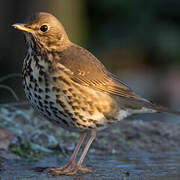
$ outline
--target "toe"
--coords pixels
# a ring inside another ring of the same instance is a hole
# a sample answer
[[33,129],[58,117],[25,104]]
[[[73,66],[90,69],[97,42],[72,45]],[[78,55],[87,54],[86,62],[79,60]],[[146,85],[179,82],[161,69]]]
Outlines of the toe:
[[88,169],[88,168],[84,166],[80,166],[78,170],[78,172],[85,173],[91,173],[94,172],[90,169]]
[[53,176],[62,175],[64,174],[66,170],[61,168],[49,168],[48,167],[47,172]]
[[63,175],[70,176],[74,175],[78,172],[83,173],[90,173],[93,171],[89,169],[88,168],[83,166],[73,165],[73,167],[69,168],[71,167],[65,168],[49,168],[48,167],[47,172],[53,176]]

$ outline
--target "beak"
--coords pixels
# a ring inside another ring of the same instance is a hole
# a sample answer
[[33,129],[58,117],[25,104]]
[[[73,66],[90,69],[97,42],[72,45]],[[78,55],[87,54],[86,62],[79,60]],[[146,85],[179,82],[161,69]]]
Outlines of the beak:
[[18,24],[13,24],[12,27],[14,27],[16,29],[27,32],[32,32],[33,30],[29,28],[25,27],[25,24],[17,23]]

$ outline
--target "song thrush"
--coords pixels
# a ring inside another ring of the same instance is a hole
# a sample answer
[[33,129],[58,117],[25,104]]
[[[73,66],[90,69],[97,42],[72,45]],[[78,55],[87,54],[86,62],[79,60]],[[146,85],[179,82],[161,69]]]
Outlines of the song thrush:
[[[57,125],[71,131],[76,131],[82,134],[76,147],[68,164],[61,168],[49,168],[48,170],[51,174],[58,175],[58,174],[71,175],[77,172],[92,172],[87,168],[82,166],[82,163],[87,152],[96,135],[96,131],[100,130],[133,114],[142,113],[166,112],[180,114],[179,112],[173,111],[163,107],[157,106],[133,92],[128,86],[121,82],[117,76],[109,72],[95,56],[85,49],[71,42],[68,37],[61,23],[51,14],[42,12],[33,14],[24,24],[15,24],[12,26],[24,32],[27,48],[27,52],[23,66],[23,83],[26,96],[35,109],[48,120]],[[75,163],[76,156],[85,138],[90,133],[91,135],[78,162]]]

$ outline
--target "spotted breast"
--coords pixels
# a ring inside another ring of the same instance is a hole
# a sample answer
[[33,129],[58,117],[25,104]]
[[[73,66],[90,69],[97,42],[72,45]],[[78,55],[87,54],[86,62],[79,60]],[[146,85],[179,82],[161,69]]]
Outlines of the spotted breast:
[[[60,63],[53,67],[53,62],[47,61],[47,59],[51,58],[55,59],[61,57],[60,53],[55,52],[48,55],[52,57],[47,57],[42,53],[33,52],[32,48],[27,50],[27,55],[24,61],[23,68],[23,82],[25,93],[28,99],[32,105],[36,109],[47,119],[52,122],[58,124],[62,127],[76,131],[82,131],[85,129],[93,129],[102,128],[106,127],[106,125],[115,121],[114,115],[118,113],[117,109],[117,103],[108,95],[104,93],[82,86],[75,82],[71,80],[70,76],[72,72],[67,68]],[[99,99],[104,99],[104,101],[100,101]]]

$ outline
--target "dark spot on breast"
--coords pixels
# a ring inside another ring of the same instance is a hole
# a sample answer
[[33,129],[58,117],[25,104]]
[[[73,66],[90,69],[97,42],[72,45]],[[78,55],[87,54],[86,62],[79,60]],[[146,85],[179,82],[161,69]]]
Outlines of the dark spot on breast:
[[51,106],[55,104],[54,102],[50,101],[49,103]]
[[[80,108],[77,106],[71,106],[73,110],[76,110]],[[71,105],[73,104],[71,103],[70,103]]]
[[[40,54],[36,52],[38,51],[36,51],[35,55],[36,54],[35,56],[33,56],[35,62],[36,60],[36,64],[39,60],[39,59],[37,55],[38,55]],[[38,49],[36,48],[32,48],[35,50],[36,50]]]
[[63,109],[64,108],[66,107],[64,103],[61,101],[57,99],[56,98],[56,103],[60,105]]
[[48,104],[48,101],[46,100],[43,101],[45,102],[43,103]]
[[46,112],[50,117],[51,115],[51,114],[46,108]]
[[57,88],[56,91],[59,92],[60,92],[60,88]]
[[63,93],[66,94],[67,94],[67,90],[63,90]]
[[83,107],[80,108],[84,111],[87,111],[87,108]]
[[57,77],[53,77],[53,79],[52,77],[53,81],[55,81],[56,83]]
[[77,121],[77,119],[73,117],[70,118],[74,121]]
[[96,124],[96,127],[103,127],[105,125],[101,124]]
[[96,125],[97,121],[93,119],[88,119],[88,122],[93,123],[95,123]]
[[39,82],[42,82],[42,78],[40,76],[38,79]]
[[49,83],[47,82],[45,82],[45,86],[48,87],[49,85]]
[[65,120],[61,119],[62,122],[68,127],[69,127],[69,125]]
[[59,124],[64,123],[68,128],[69,126],[69,125],[66,120],[63,119],[56,114],[55,116],[60,120],[56,120],[57,123]]
[[73,93],[72,94],[73,97],[77,97],[77,94]]
[[72,100],[72,96],[67,96],[69,100]]
[[32,75],[29,76],[31,82],[32,80],[33,82],[33,78],[34,79]]
[[69,117],[62,111],[58,110],[58,113],[64,115],[65,117]]
[[87,128],[87,126],[85,125],[81,125],[81,127]]
[[81,115],[80,116],[79,114],[79,118],[82,119],[85,117]]
[[71,86],[71,83],[67,80],[61,76],[58,76],[57,78],[58,80],[63,82],[69,86]]
[[43,76],[45,72],[40,69],[39,73],[42,77]]
[[74,99],[73,102],[74,103],[80,104],[80,101],[76,99]]
[[37,86],[34,86],[34,91],[38,91],[37,88]]
[[[57,115],[57,111],[56,110],[52,110],[54,116],[55,115],[56,116]],[[52,109],[52,108],[51,107],[51,109]]]
[[44,109],[42,108],[43,107],[37,106],[40,111],[44,112]]
[[112,124],[114,122],[110,121],[107,121],[107,124]]
[[44,105],[44,107],[46,110],[50,108],[46,105]]
[[57,93],[56,98],[58,98],[59,100],[60,96],[59,93],[58,95]]
[[95,113],[92,111],[88,111],[89,114],[92,115]]
[[87,128],[92,129],[94,128],[91,126],[87,126]]
[[39,93],[42,93],[43,91],[40,87],[38,90]]
[[69,125],[63,118],[62,121],[65,125],[66,124],[67,127],[69,127]]
[[96,107],[98,111],[102,113],[102,109],[98,107]]
[[26,87],[26,88],[29,92],[30,88],[27,86]]
[[58,108],[51,106],[50,107],[51,109],[56,111],[57,112],[58,112]]
[[39,104],[42,108],[43,106],[43,105],[41,101],[39,101]]
[[68,89],[69,92],[73,92],[73,89],[71,88]]
[[29,83],[29,88],[33,89],[32,88],[32,84],[30,83]]
[[52,90],[55,92],[59,92],[60,90],[60,88],[54,87],[52,87]]
[[48,78],[44,75],[45,76],[44,81],[45,79],[45,83],[48,83]]
[[80,119],[85,123],[88,122],[84,119]]
[[57,88],[56,87],[52,87],[52,90],[55,91],[56,91]]
[[[49,95],[45,95],[45,98],[48,99],[51,97]],[[52,103],[51,101],[50,103]]]
[[[61,40],[62,36],[61,34],[58,34],[57,39],[58,41]],[[57,54],[60,56],[61,56],[61,53]]]
[[50,90],[49,88],[45,88],[45,92],[47,93],[51,91]]
[[64,109],[65,113],[68,114],[69,117],[73,117],[75,115],[66,109]]
[[81,124],[77,122],[76,123],[77,126],[81,126]]
[[78,112],[74,112],[75,115],[78,116],[79,116],[79,113]]

